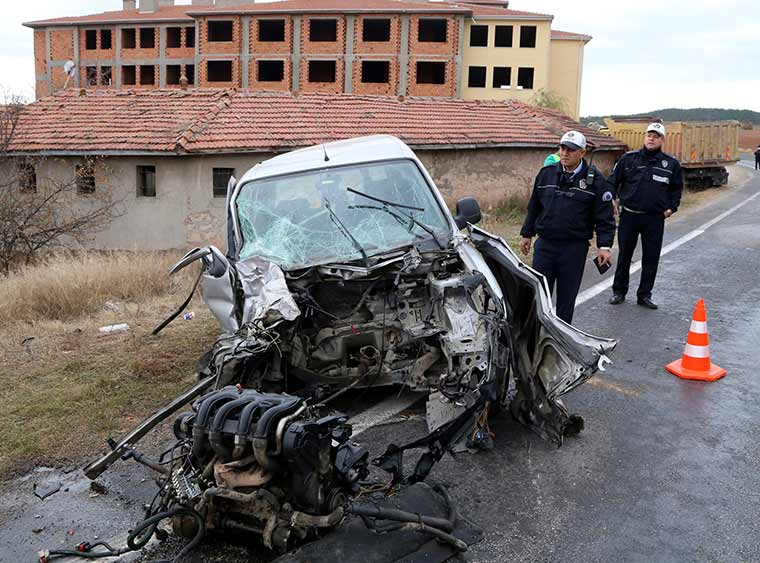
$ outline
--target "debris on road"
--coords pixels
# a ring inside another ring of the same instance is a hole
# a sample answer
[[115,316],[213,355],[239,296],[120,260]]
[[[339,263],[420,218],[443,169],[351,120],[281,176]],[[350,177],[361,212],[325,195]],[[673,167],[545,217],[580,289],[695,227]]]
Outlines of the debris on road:
[[102,333],[124,332],[129,330],[129,325],[126,323],[121,323],[119,324],[109,325],[101,327],[98,330]]

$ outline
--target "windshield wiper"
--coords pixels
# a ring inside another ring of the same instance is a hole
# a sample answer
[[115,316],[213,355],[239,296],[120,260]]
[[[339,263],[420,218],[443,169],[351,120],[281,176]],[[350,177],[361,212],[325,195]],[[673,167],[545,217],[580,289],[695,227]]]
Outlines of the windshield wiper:
[[[385,206],[390,206],[399,210],[398,213],[410,221],[410,225],[416,225],[432,236],[432,237],[442,251],[446,248],[441,242],[431,227],[419,221],[410,214],[400,210],[405,209],[424,212],[424,208],[412,206],[386,200],[361,192],[348,186],[347,191],[382,204]],[[392,214],[386,207],[385,210]]]
[[343,223],[331,207],[330,201],[326,198],[323,198],[323,205],[327,210],[333,222],[338,228],[338,229],[344,236],[350,240],[357,251],[361,254],[366,266],[369,267],[370,263],[369,258],[365,250],[362,246]]

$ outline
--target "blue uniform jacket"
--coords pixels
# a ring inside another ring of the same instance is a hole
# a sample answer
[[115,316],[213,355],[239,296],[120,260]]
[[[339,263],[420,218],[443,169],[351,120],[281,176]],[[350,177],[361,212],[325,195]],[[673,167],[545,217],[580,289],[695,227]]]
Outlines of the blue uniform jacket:
[[643,149],[624,154],[618,161],[608,179],[609,190],[619,197],[623,206],[632,210],[652,214],[661,214],[668,209],[675,213],[679,206],[684,183],[682,170],[680,164],[676,158],[660,151],[652,153]]

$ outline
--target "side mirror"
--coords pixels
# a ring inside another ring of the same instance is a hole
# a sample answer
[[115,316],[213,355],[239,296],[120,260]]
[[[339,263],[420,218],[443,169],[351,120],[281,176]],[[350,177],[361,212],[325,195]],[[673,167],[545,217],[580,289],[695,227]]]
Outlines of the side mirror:
[[457,226],[460,229],[464,228],[468,223],[473,224],[477,224],[481,219],[481,212],[480,207],[476,199],[472,197],[466,197],[459,200],[456,205],[456,214],[454,218]]

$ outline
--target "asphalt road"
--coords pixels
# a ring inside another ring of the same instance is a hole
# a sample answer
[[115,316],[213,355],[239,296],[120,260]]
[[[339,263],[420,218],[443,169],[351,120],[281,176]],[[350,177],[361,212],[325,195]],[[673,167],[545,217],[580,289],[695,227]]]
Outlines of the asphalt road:
[[[613,366],[564,398],[569,409],[585,417],[586,430],[557,449],[506,418],[494,420],[495,450],[478,454],[444,458],[430,478],[448,484],[459,510],[484,528],[486,539],[469,550],[465,561],[658,561],[760,561],[760,448],[756,436],[760,431],[760,379],[756,370],[760,363],[760,223],[760,197],[755,198],[662,257],[653,299],[662,306],[654,312],[635,305],[636,274],[631,277],[632,290],[626,305],[608,306],[609,289],[577,307],[575,324],[587,332],[620,339]],[[725,379],[709,384],[681,380],[664,371],[664,365],[681,356],[696,299],[705,298],[712,360],[729,371]],[[102,522],[82,521],[81,515],[68,514],[59,518],[73,521],[78,542],[95,532],[105,537],[118,521],[127,521],[136,513],[142,477],[121,465],[106,481],[116,492],[98,499],[107,515]],[[745,186],[699,210],[675,215],[666,225],[666,245],[685,236],[760,192],[760,173]],[[381,452],[389,442],[401,443],[425,433],[424,421],[420,419],[368,429],[360,438],[373,452]],[[271,558],[254,548],[213,542],[198,551],[186,561],[264,561]],[[0,532],[0,561],[27,561],[13,554],[30,553],[29,547],[14,549],[13,537],[27,532],[11,521]],[[589,268],[582,289],[587,289],[612,275],[601,276]],[[64,524],[56,533],[55,542],[67,541]],[[114,500],[127,509],[120,518],[113,508]],[[53,515],[43,518],[51,528],[58,524]],[[66,496],[61,495],[60,510],[65,510]],[[160,552],[153,552],[144,558],[148,562]]]

